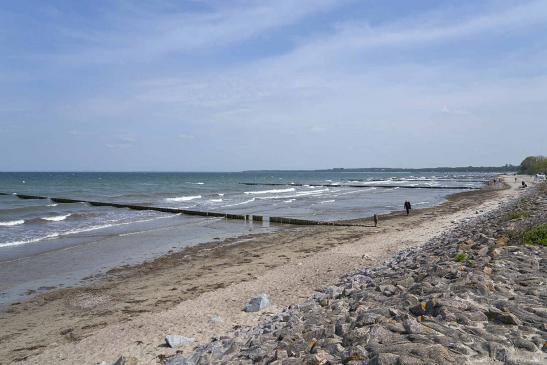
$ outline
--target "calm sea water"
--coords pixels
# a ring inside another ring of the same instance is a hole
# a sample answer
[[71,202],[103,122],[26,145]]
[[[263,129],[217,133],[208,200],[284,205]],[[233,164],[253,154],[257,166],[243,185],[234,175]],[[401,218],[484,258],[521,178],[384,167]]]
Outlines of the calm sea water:
[[[289,172],[240,172],[236,173],[0,173],[0,192],[142,204],[198,210],[292,217],[327,221],[358,218],[402,209],[402,203],[408,198],[416,208],[432,206],[440,203],[457,190],[410,189],[366,187],[370,184],[428,186],[465,186],[478,187],[491,176],[484,174],[423,173],[419,175],[407,173]],[[155,212],[90,206],[86,204],[59,204],[46,200],[23,200],[11,195],[0,195],[0,304],[17,294],[42,287],[72,284],[82,278],[121,264],[132,264],[164,254],[169,250],[207,241],[254,232],[266,232],[280,228],[214,218],[195,217]],[[247,186],[241,182],[266,183],[301,183],[305,186]],[[329,186],[313,187],[305,184],[361,185],[365,187]]]

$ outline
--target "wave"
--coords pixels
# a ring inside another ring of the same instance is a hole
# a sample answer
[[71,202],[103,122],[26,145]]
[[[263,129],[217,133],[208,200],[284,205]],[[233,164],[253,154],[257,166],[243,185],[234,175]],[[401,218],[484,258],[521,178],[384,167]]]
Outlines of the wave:
[[307,191],[296,192],[295,194],[289,195],[275,195],[271,196],[257,197],[257,199],[264,200],[279,199],[283,199],[296,198],[308,196],[317,196],[321,195],[325,192],[330,191],[329,188],[325,188],[327,189],[323,189]]
[[201,195],[197,195],[195,196],[184,196],[172,198],[167,198],[164,200],[168,201],[177,202],[194,200],[195,199],[199,199],[203,197]]
[[387,184],[394,183],[398,182],[390,179],[372,179],[374,180],[370,180],[362,182],[362,185],[379,184]]
[[55,233],[47,235],[47,236],[38,237],[30,239],[25,240],[8,242],[4,243],[0,243],[0,248],[14,246],[16,246],[24,244],[32,243],[40,241],[47,239],[57,238],[60,234],[56,232]]
[[295,188],[288,188],[286,189],[275,189],[269,190],[257,191],[243,192],[246,194],[258,195],[263,194],[275,193],[279,193],[290,192],[295,191]]
[[376,190],[378,188],[374,187],[370,187],[368,188],[360,188],[356,190],[352,190],[347,192],[337,193],[336,196],[346,195],[350,194],[359,193]]
[[211,199],[208,201],[213,202],[221,202],[224,200],[222,199]]
[[0,222],[0,226],[14,226],[19,225],[25,223],[25,221],[23,220],[15,220],[13,221],[6,221]]
[[288,199],[290,200],[285,200],[284,203],[290,203],[295,201],[297,199]]
[[49,239],[57,238],[63,236],[70,235],[92,231],[116,226],[120,226],[137,223],[142,223],[159,219],[173,217],[173,215],[166,215],[149,219],[145,219],[127,222],[122,222],[118,223],[114,222],[102,224],[95,225],[87,227],[80,228],[76,228],[63,232],[55,232],[44,236],[32,238],[26,240],[14,241],[10,242],[0,243],[0,248],[14,246],[31,243],[35,243],[41,241]]
[[324,201],[320,201],[319,204],[323,204],[332,203],[336,201],[334,200],[326,200]]
[[252,199],[238,203],[226,205],[222,206],[224,207],[229,207],[242,205],[250,203],[255,201],[255,198],[252,198]]
[[68,214],[56,216],[49,217],[45,217],[41,218],[41,219],[49,221],[53,221],[55,222],[64,220],[68,217],[71,216],[71,213],[68,213]]
[[48,204],[47,207],[55,207],[59,205],[56,203],[50,203],[52,204]]

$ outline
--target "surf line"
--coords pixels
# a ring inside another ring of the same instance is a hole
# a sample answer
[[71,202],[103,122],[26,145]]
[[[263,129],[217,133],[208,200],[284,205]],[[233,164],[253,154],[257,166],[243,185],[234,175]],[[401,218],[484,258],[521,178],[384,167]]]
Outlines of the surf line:
[[419,189],[445,189],[468,190],[477,190],[481,189],[480,187],[460,186],[420,186],[398,185],[382,185],[374,184],[360,185],[338,184],[312,184],[290,183],[262,183],[242,182],[238,184],[253,186],[299,186],[322,187],[340,187],[363,188],[368,188],[372,187],[381,188],[392,188]]
[[[340,226],[348,226],[369,227],[366,225],[345,223],[339,222],[333,222],[309,220],[292,218],[244,214],[237,214],[214,212],[201,211],[173,208],[148,206],[144,205],[127,204],[104,202],[76,199],[54,197],[50,197],[22,194],[15,194],[15,196],[21,199],[48,199],[56,203],[86,203],[92,206],[105,206],[117,208],[126,208],[134,210],[141,210],[156,211],[168,213],[210,217],[219,217],[227,219],[238,220],[258,221],[259,222],[268,221],[272,223],[296,225],[317,225]],[[0,193],[0,195],[13,195],[11,194]]]

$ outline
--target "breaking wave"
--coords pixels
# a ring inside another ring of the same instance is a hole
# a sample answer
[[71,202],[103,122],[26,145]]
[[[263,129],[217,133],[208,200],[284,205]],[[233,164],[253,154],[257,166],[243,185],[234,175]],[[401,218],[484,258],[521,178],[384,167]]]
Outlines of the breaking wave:
[[66,219],[67,217],[71,216],[71,213],[67,213],[69,214],[56,216],[48,217],[44,217],[41,219],[49,221],[53,221],[57,222],[58,221],[62,221]]
[[189,201],[202,198],[202,196],[201,195],[197,195],[195,196],[184,196],[171,198],[167,198],[164,200],[168,201],[175,202]]
[[255,198],[252,198],[252,199],[238,203],[226,205],[222,206],[224,207],[229,207],[242,205],[250,203],[255,201]]
[[243,192],[246,194],[258,195],[263,194],[275,193],[279,193],[290,192],[295,191],[295,188],[288,188],[286,189],[275,189],[269,190],[257,191]]
[[12,221],[6,221],[0,222],[0,226],[14,226],[22,224],[26,221],[23,220],[16,220]]

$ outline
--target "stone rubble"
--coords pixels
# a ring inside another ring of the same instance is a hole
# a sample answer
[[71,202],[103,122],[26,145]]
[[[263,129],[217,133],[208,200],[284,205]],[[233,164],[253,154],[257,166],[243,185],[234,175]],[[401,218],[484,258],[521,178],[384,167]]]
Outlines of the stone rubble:
[[[253,364],[290,365],[294,364],[399,365],[444,364],[547,364],[547,248],[542,246],[525,246],[513,232],[547,222],[546,184],[530,191],[517,201],[502,205],[494,212],[476,217],[433,239],[423,247],[401,251],[379,268],[365,269],[343,278],[338,285],[326,288],[302,304],[289,307],[263,321],[257,328],[237,328],[230,336],[218,337],[186,354],[178,354],[166,360],[167,365],[227,364]],[[530,216],[524,219],[508,219],[508,214],[516,210],[526,210]]]

